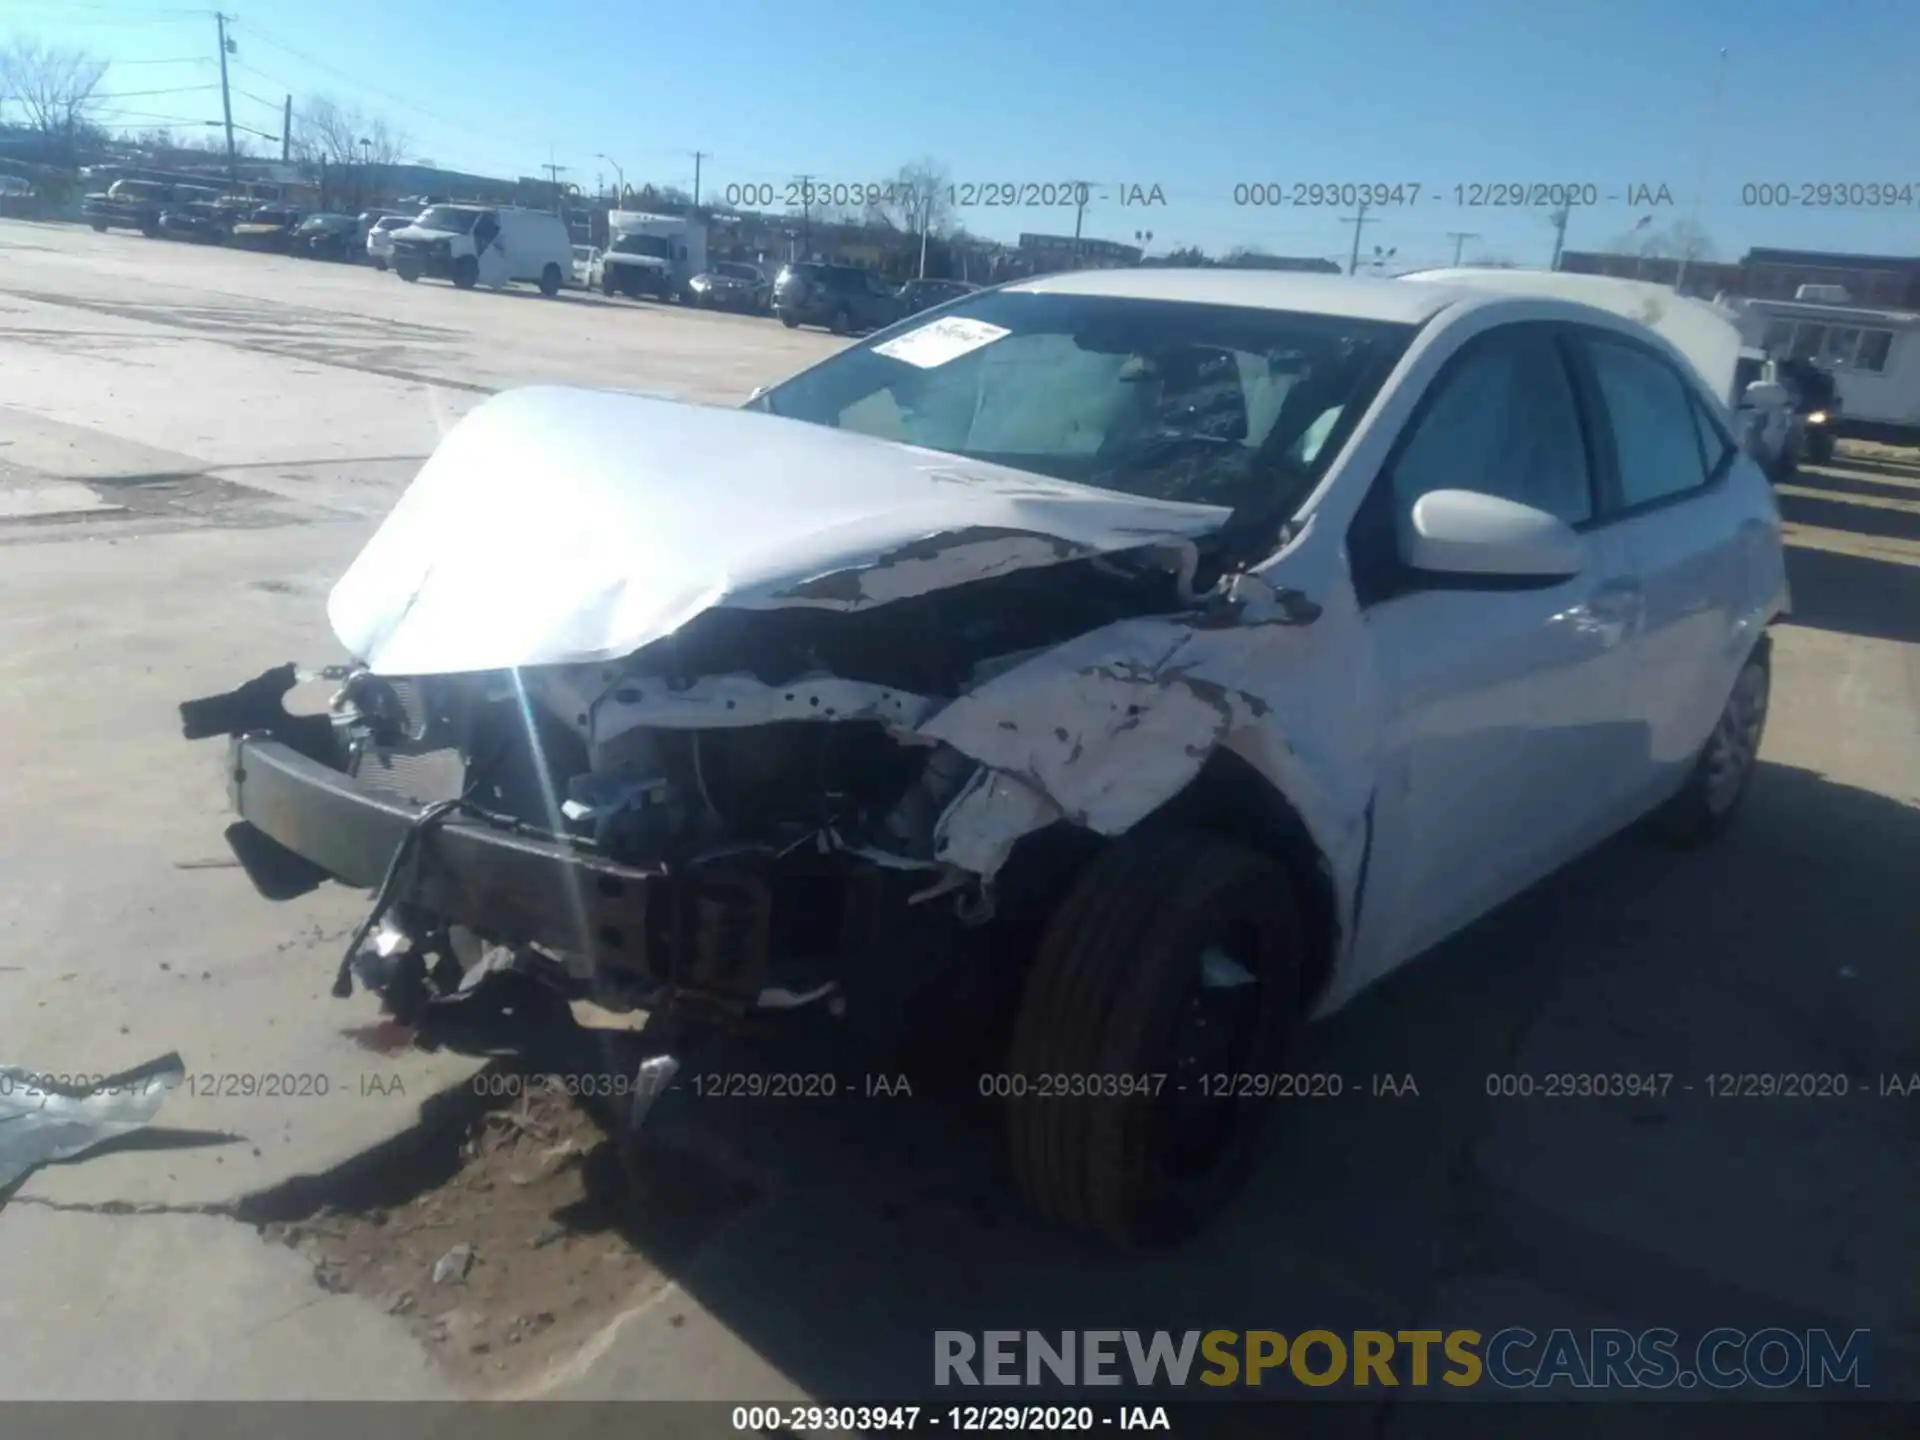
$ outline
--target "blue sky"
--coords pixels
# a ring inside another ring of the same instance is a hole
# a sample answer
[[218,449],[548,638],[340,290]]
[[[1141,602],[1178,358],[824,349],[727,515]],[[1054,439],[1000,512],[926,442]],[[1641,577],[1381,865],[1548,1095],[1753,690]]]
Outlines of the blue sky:
[[[1764,0],[1234,0],[1175,6],[1065,0],[972,0],[944,6],[847,0],[718,4],[376,0],[242,0],[232,27],[236,123],[277,134],[281,96],[323,94],[380,115],[410,135],[410,155],[484,173],[537,174],[550,157],[588,190],[620,163],[628,179],[691,185],[694,150],[704,151],[703,195],[810,173],[826,181],[869,183],[930,157],[956,182],[1097,181],[1084,233],[1118,240],[1151,230],[1154,251],[1184,243],[1346,257],[1352,209],[1235,206],[1234,186],[1251,182],[1420,183],[1418,205],[1377,210],[1364,241],[1397,249],[1396,263],[1447,263],[1460,230],[1465,254],[1544,264],[1553,242],[1545,212],[1457,206],[1453,187],[1492,182],[1594,184],[1602,203],[1573,215],[1567,245],[1594,248],[1650,211],[1626,205],[1627,186],[1667,187],[1674,200],[1655,220],[1697,219],[1726,259],[1754,244],[1920,254],[1920,2],[1888,0],[1813,5]],[[0,32],[86,45],[115,62],[104,85],[110,125],[217,119],[219,100],[217,86],[213,13],[136,1],[0,0]],[[1832,210],[1743,206],[1743,184],[1892,181],[1912,188],[1905,208]],[[983,235],[1072,230],[1073,210],[974,208],[960,217]],[[1158,188],[1166,203],[1120,207],[1120,187]]]

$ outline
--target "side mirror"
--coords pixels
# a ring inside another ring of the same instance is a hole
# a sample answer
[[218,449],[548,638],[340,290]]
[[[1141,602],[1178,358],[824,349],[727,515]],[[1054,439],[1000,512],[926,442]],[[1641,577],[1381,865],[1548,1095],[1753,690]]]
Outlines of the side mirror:
[[1789,398],[1785,387],[1776,381],[1758,380],[1748,385],[1743,393],[1741,403],[1743,408],[1768,409],[1785,406]]
[[1565,522],[1543,510],[1484,493],[1462,490],[1435,490],[1418,498],[1400,537],[1401,558],[1411,567],[1426,572],[1466,576],[1562,580],[1578,574],[1585,566],[1585,546],[1581,536]]

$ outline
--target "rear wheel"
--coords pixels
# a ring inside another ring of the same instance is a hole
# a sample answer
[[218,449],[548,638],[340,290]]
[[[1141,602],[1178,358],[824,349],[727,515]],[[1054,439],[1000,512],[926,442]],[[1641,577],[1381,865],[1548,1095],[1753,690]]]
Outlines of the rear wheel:
[[543,268],[539,282],[539,288],[542,295],[551,298],[557,295],[561,287],[561,274],[558,266],[550,263]]
[[1713,839],[1726,828],[1748,791],[1763,736],[1770,695],[1770,637],[1763,636],[1742,668],[1714,730],[1696,760],[1685,787],[1653,816],[1654,830],[1672,843],[1695,847]]
[[96,233],[105,233],[108,227],[105,222],[96,220],[90,222],[90,228]]
[[378,271],[384,272],[387,268],[387,262],[383,257],[373,257],[373,264]]
[[1303,936],[1289,876],[1279,863],[1232,842],[1194,831],[1166,830],[1121,838],[1082,874],[1048,924],[1018,1004],[1007,1060],[1007,1133],[1015,1184],[1042,1218],[1126,1248],[1171,1243],[1195,1233],[1232,1198],[1250,1170],[1272,1090],[1237,1086],[1226,1077],[1272,1075],[1280,1066],[1302,1013]]
[[478,278],[477,260],[471,256],[462,256],[454,262],[452,269],[452,282],[458,288],[465,290],[471,289],[476,285]]
[[394,266],[395,273],[404,281],[410,283],[416,282],[420,278],[421,270],[417,265],[401,262]]
[[781,321],[785,327],[790,329],[797,328],[800,322],[797,316],[789,312],[782,312],[780,316]]
[[829,328],[835,335],[845,335],[850,332],[852,323],[850,313],[844,305],[836,309],[830,318]]

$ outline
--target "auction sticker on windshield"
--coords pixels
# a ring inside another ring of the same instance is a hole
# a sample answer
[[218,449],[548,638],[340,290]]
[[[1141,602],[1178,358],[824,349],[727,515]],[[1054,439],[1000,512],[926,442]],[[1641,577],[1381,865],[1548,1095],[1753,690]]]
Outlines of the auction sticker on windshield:
[[1011,333],[1008,329],[985,322],[961,317],[945,317],[931,322],[874,348],[874,353],[897,359],[920,368],[935,368],[1000,339]]

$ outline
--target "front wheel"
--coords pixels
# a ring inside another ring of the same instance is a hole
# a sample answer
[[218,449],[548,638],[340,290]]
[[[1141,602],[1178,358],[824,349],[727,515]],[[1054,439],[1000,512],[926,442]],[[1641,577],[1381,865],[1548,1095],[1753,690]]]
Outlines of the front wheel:
[[557,295],[561,287],[561,275],[558,266],[550,263],[543,268],[539,281],[539,289],[542,295],[551,298]]
[[421,271],[418,266],[405,263],[397,263],[394,267],[394,271],[401,280],[410,283],[417,282],[421,275]]
[[1652,817],[1655,831],[1672,843],[1689,847],[1701,845],[1718,836],[1726,828],[1748,792],[1764,731],[1770,697],[1770,637],[1763,636],[1741,669],[1713,731],[1697,757],[1685,786]]
[[384,272],[388,269],[386,259],[379,257],[374,257],[373,261],[376,271]]
[[95,220],[90,222],[90,228],[96,233],[105,233],[108,228],[107,224],[102,221]]
[[1047,925],[1018,1005],[1003,1078],[1009,1095],[1006,1127],[1015,1184],[1042,1218],[1125,1248],[1175,1243],[1198,1231],[1234,1196],[1250,1170],[1273,1085],[1303,1011],[1303,933],[1286,868],[1258,852],[1206,833],[1167,829],[1122,837],[1083,873]]
[[797,328],[800,323],[798,317],[791,313],[781,313],[779,317],[784,326],[789,329]]
[[852,323],[850,313],[844,305],[835,310],[830,318],[829,327],[832,333],[836,335],[846,335],[850,332]]
[[1835,452],[1835,438],[1831,433],[1823,431],[1809,436],[1806,442],[1806,458],[1809,463],[1820,465],[1832,464]]
[[471,256],[463,256],[454,262],[452,269],[452,282],[459,289],[470,290],[476,285],[478,278],[477,260]]

